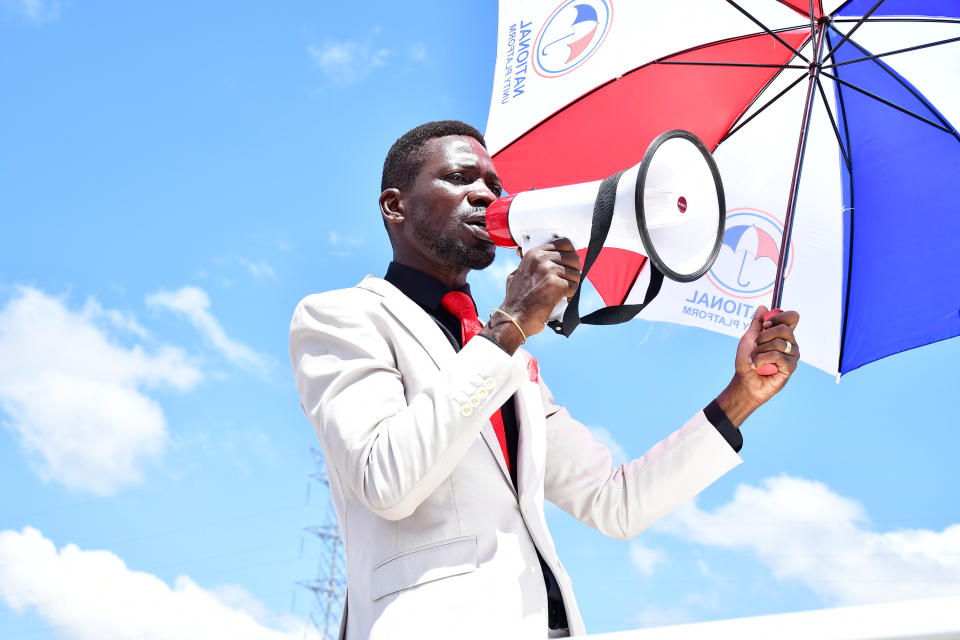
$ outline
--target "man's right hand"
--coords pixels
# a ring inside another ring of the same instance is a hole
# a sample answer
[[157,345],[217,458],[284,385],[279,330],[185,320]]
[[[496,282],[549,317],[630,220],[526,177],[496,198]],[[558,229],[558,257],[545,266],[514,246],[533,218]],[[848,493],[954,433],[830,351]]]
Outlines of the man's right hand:
[[[580,281],[580,259],[569,239],[560,237],[552,242],[529,249],[522,257],[519,267],[507,278],[505,299],[499,307],[518,323],[527,337],[534,335],[542,331],[554,307],[564,298],[571,298],[576,291]],[[509,319],[498,313],[493,315],[483,332],[511,354],[524,342],[517,329]]]

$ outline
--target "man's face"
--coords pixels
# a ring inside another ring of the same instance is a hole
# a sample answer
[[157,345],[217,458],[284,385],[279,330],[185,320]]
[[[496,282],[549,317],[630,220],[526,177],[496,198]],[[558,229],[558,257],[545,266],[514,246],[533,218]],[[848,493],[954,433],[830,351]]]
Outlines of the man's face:
[[421,149],[425,159],[412,187],[404,192],[403,198],[410,227],[405,234],[413,247],[428,261],[442,267],[481,269],[490,265],[494,259],[496,246],[492,242],[485,227],[485,212],[488,205],[499,196],[502,188],[491,158],[479,142],[468,136],[447,136],[428,140]]

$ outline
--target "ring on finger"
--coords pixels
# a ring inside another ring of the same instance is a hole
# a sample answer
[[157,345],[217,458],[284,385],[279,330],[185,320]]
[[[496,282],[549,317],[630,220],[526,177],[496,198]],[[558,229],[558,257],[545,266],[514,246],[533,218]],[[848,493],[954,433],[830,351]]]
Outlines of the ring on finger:
[[789,354],[791,353],[793,349],[793,345],[790,341],[786,341],[786,347],[784,351],[785,354]]

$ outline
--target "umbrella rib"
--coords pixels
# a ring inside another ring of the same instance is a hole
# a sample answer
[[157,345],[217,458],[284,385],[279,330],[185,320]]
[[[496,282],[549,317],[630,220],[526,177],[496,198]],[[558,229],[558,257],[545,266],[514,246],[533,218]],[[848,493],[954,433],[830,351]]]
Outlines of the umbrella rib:
[[[960,139],[960,137],[955,130],[951,130],[952,128],[949,122],[945,120],[929,102],[903,79],[893,72],[891,68],[884,63],[873,57],[873,62],[881,68],[886,73],[892,77],[912,95],[932,112],[940,122],[944,126]],[[865,55],[870,55],[868,51],[851,39],[849,43]]]
[[807,77],[807,74],[802,74],[785,88],[767,102],[749,117],[732,129],[717,143],[718,145],[729,138],[770,106]]
[[[782,69],[773,74],[764,85],[754,96],[746,107],[744,107],[734,120],[730,124],[728,128],[728,135],[730,129],[734,127],[757,102],[760,97],[767,91],[780,76],[783,72]],[[726,139],[726,134],[724,139]]]
[[693,61],[683,61],[657,60],[655,64],[674,65],[705,66],[739,67],[762,68],[791,69],[809,69],[808,65],[773,64],[753,63],[719,62]]
[[820,79],[818,77],[816,81],[818,89],[837,139],[838,144],[846,166],[850,170],[852,166],[843,144],[840,134],[838,126],[834,117]]
[[857,86],[845,81],[834,75],[822,70],[822,74],[829,78],[862,94],[899,111],[905,114],[913,117],[927,124],[952,135],[957,136],[954,131],[942,125],[917,114],[905,108]]
[[960,41],[960,37],[956,37],[930,43],[909,47],[877,54],[873,54],[855,59],[837,63],[823,65],[824,68],[835,68],[854,63],[877,59],[883,57],[909,52],[942,45]]
[[[910,23],[914,22],[923,23],[939,23],[960,24],[960,19],[954,18],[924,17],[871,17],[864,22],[871,23],[881,23],[885,22],[898,23]],[[839,23],[858,22],[863,18],[833,18],[830,23]]]
[[733,0],[725,0],[731,5],[762,29],[769,35],[773,37],[799,57],[809,64],[810,60],[773,31],[744,9]]
[[827,60],[831,59],[835,51],[843,45],[852,35],[880,6],[885,0],[878,0],[874,6],[863,16],[856,23],[847,34],[844,35],[838,44],[833,47],[823,56],[822,60]]
[[846,147],[849,153],[850,161],[850,174],[852,179],[852,168],[853,152],[847,115],[845,107],[845,102],[843,98],[843,93],[838,86],[837,89],[837,93],[840,109],[839,117],[842,116],[844,129],[844,135],[846,142]]

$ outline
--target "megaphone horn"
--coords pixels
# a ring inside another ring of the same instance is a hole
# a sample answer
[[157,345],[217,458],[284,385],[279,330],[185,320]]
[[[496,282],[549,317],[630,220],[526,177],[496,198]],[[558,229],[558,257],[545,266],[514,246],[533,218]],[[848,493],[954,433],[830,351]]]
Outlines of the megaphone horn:
[[[677,282],[690,282],[707,273],[719,253],[725,227],[725,201],[719,171],[708,149],[693,133],[673,129],[660,135],[651,143],[639,164],[600,181],[520,192],[500,198],[489,205],[486,215],[487,230],[496,245],[521,248],[522,252],[559,237],[568,237],[581,256],[582,276],[589,279],[607,306],[580,319],[578,306],[582,285],[567,306],[564,299],[551,315],[550,327],[568,336],[581,321],[590,324],[615,324],[632,318],[656,297],[664,276]],[[639,278],[649,261],[649,279]]]

